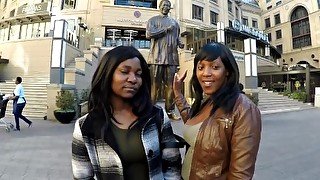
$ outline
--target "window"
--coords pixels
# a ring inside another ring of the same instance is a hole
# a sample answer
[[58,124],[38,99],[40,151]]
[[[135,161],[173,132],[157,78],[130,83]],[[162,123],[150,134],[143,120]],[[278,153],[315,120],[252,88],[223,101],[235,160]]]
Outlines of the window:
[[202,21],[203,19],[203,7],[198,6],[193,4],[192,7],[192,17],[193,19],[197,19]]
[[266,18],[268,19],[265,19],[265,28],[269,28],[270,26],[270,18]]
[[212,11],[210,11],[210,20],[211,24],[212,24],[216,25],[218,20],[218,14]]
[[270,2],[272,0],[266,0],[266,3]]
[[283,3],[282,2],[281,0],[277,2],[276,1],[276,6],[278,6]]
[[210,0],[210,2],[217,3],[217,0]]
[[310,46],[311,44],[311,37],[309,36],[302,36],[304,37],[293,38],[293,47],[294,49],[301,48],[306,46]]
[[268,40],[271,41],[272,41],[272,34],[270,33],[268,33]]
[[244,51],[243,39],[241,37],[235,36],[227,36],[226,39],[226,43],[227,47],[228,47],[234,50],[240,51]]
[[14,26],[13,24],[10,28],[9,36],[9,40],[15,40],[19,39],[20,27],[20,25],[16,24]]
[[232,2],[229,0],[228,1],[228,10],[231,14],[232,12]]
[[8,17],[14,17],[15,11],[15,10],[14,8],[11,12],[10,10],[10,16]]
[[278,39],[282,38],[282,34],[281,30],[277,30],[276,33],[276,39]]
[[9,0],[5,0],[4,5],[4,7],[5,9],[7,5],[7,1]]
[[258,28],[258,24],[257,20],[252,20],[252,27],[259,29]]
[[229,27],[232,27],[232,22],[233,21],[229,20]]
[[275,16],[274,14],[275,24],[276,25],[281,23],[280,17],[280,14],[276,14]]
[[304,7],[300,6],[299,6],[292,12],[291,17],[291,24],[292,36],[293,48],[295,49],[300,48],[311,45],[311,39],[310,26],[309,22],[308,13],[307,11]]
[[239,10],[236,6],[235,10],[236,12],[236,18],[239,19]]
[[317,0],[318,6],[319,10],[320,8],[320,0]]
[[281,54],[283,51],[282,43],[281,45],[277,45],[276,48]]
[[242,18],[242,24],[246,25],[247,27],[248,25],[248,19],[246,18]]
[[268,5],[267,10],[270,10],[272,8],[272,4],[271,6],[269,6]]
[[140,7],[154,8],[157,8],[157,0],[115,0],[114,3],[114,5],[131,6]]
[[76,5],[76,0],[63,0],[62,3],[62,8],[60,9],[75,9]]

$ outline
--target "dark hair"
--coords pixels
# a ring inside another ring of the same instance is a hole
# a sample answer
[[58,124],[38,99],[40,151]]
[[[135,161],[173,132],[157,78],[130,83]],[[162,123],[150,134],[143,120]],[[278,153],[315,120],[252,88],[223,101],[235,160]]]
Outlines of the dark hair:
[[226,82],[218,91],[211,95],[210,99],[213,101],[214,107],[211,113],[214,113],[215,110],[220,107],[226,112],[230,112],[232,110],[236,100],[239,94],[239,72],[237,64],[234,57],[232,53],[225,45],[218,43],[209,43],[202,47],[195,57],[194,61],[194,65],[193,74],[191,80],[193,89],[195,93],[195,101],[192,106],[191,115],[192,117],[196,115],[200,109],[202,104],[203,96],[203,91],[198,80],[196,75],[197,67],[198,62],[204,60],[209,61],[213,61],[220,57],[223,64],[228,72],[228,74]]
[[170,0],[161,0],[159,4],[159,9],[161,7],[164,2],[169,2],[170,4],[170,8],[172,4],[171,4]]
[[103,112],[108,120],[112,115],[112,105],[110,101],[110,97],[112,93],[111,82],[112,84],[112,78],[116,68],[123,62],[126,60],[137,57],[140,61],[142,72],[141,76],[142,80],[142,84],[136,95],[129,101],[133,107],[133,113],[140,117],[151,111],[152,107],[150,92],[151,88],[151,81],[149,69],[147,64],[143,56],[138,50],[131,46],[119,46],[107,52],[102,58],[93,76],[91,84],[91,90],[89,96],[89,111],[98,110]]
[[16,77],[16,81],[20,84],[22,82],[22,78],[20,77]]
[[241,92],[244,88],[243,84],[241,83],[239,83],[239,89]]

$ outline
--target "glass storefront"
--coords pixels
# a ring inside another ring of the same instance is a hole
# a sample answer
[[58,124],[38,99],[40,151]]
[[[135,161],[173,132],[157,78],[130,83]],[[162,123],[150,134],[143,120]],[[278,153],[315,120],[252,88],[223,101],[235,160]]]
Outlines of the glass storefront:
[[50,29],[50,22],[35,22],[37,23],[23,24],[14,24],[8,27],[4,27],[0,28],[0,42],[13,40],[26,39],[38,38],[43,37],[47,37],[49,33]]
[[138,29],[122,28],[124,29],[109,28],[105,28],[105,39],[104,43],[103,43],[105,47],[114,47],[124,45],[124,46],[128,46],[130,45],[136,47],[134,48],[143,49],[149,49],[150,47],[150,40],[146,39],[145,32],[146,34],[145,30]]
[[189,35],[187,35],[187,46],[186,44],[187,49],[192,51],[192,53],[197,53],[200,49],[203,46],[208,43],[217,41],[217,32],[216,30],[208,31],[201,30],[193,28],[187,28],[186,32],[189,32]]
[[129,6],[142,7],[153,8],[157,8],[157,0],[115,0],[114,4],[117,5]]

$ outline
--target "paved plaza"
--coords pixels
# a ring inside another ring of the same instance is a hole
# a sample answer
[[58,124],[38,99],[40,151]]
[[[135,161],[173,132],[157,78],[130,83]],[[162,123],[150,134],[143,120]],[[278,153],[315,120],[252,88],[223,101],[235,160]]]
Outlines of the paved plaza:
[[[72,179],[71,166],[71,142],[72,138],[73,124],[63,124],[46,120],[29,119],[33,121],[32,127],[28,128],[26,123],[20,121],[21,125],[21,131],[12,131],[7,133],[3,127],[0,128],[0,180],[63,180]],[[6,119],[6,120],[13,123],[13,118]]]
[[[320,109],[315,108],[309,110],[263,115],[263,129],[261,145],[258,157],[254,179],[259,180],[312,180],[319,179],[320,175],[320,147],[319,143],[320,131]],[[0,180],[65,180],[72,179],[71,166],[71,144],[73,127],[74,123],[68,124],[62,124],[53,121],[33,119],[33,125],[30,129],[22,121],[21,132],[14,131],[7,133],[3,127],[0,127]],[[181,122],[173,122],[173,126],[179,135],[181,131]],[[9,122],[13,122],[13,118],[5,118]]]

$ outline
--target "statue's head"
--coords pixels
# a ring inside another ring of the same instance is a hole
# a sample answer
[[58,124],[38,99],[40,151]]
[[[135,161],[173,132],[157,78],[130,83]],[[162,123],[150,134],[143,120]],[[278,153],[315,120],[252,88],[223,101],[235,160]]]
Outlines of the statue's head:
[[171,6],[171,2],[168,0],[161,0],[160,5],[159,3],[159,7],[161,14],[166,15],[170,12]]

